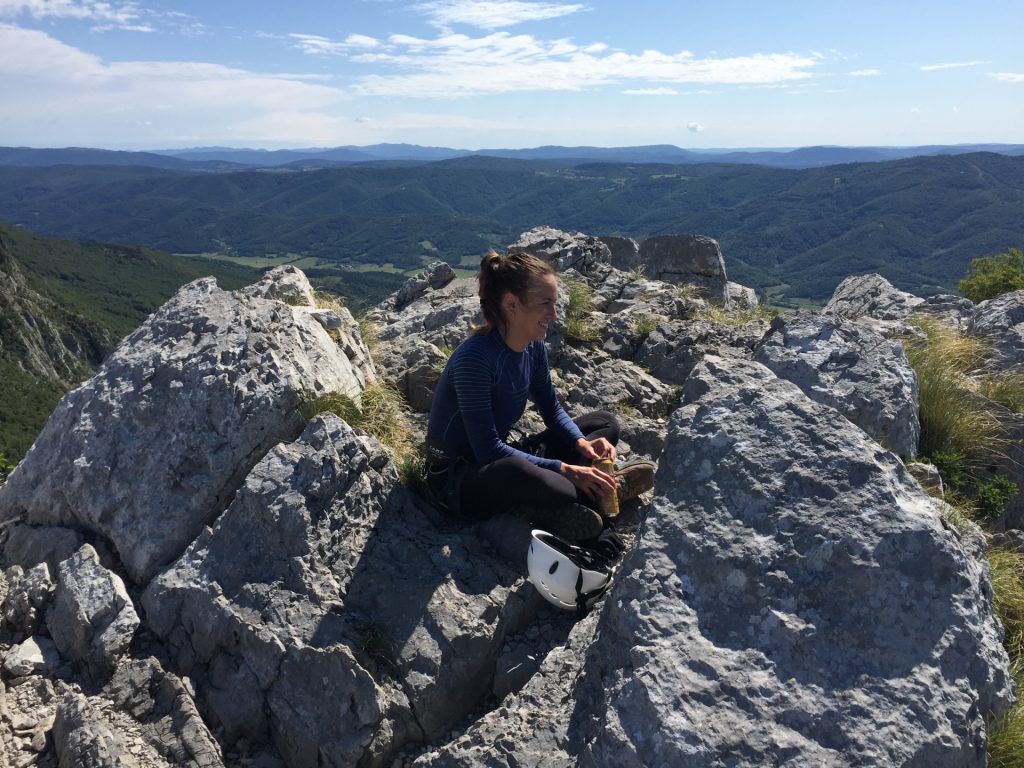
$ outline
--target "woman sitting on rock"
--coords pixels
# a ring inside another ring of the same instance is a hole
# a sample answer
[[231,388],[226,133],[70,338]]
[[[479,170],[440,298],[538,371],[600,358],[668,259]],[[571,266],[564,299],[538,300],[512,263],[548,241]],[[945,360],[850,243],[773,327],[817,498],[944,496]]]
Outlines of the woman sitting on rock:
[[[602,517],[595,509],[598,499],[618,493],[620,500],[632,499],[652,486],[653,464],[637,462],[612,475],[590,465],[595,459],[614,458],[620,429],[614,414],[598,410],[572,421],[563,408],[552,384],[544,342],[550,322],[556,318],[558,283],[553,267],[531,254],[516,253],[502,256],[492,252],[483,257],[478,278],[483,324],[453,352],[436,386],[427,432],[428,482],[436,501],[453,513],[480,520],[507,511],[525,516],[535,526],[576,542],[597,537],[605,527]],[[523,415],[528,397],[535,403],[548,429],[514,447],[508,440],[511,428]]]

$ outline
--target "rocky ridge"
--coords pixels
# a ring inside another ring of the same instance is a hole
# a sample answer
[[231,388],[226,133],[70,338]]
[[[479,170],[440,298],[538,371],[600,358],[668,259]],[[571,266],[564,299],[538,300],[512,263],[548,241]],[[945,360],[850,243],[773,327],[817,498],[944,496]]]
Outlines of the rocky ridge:
[[[632,545],[605,600],[582,622],[545,604],[523,576],[528,531],[515,519],[471,525],[444,517],[400,482],[387,448],[328,412],[304,425],[297,413],[305,391],[340,390],[355,398],[377,376],[394,385],[410,402],[412,426],[421,428],[437,373],[476,315],[475,285],[439,262],[371,313],[381,338],[372,362],[351,315],[317,309],[301,272],[277,269],[252,288],[228,294],[207,279],[186,286],[120,346],[92,380],[67,396],[0,494],[3,579],[0,596],[4,681],[0,703],[0,750],[21,765],[497,766],[656,765],[985,765],[985,720],[1006,711],[1013,698],[980,535],[952,529],[902,464],[916,450],[916,380],[892,334],[907,333],[904,308],[922,305],[873,280],[870,301],[846,284],[824,313],[776,317],[715,310],[747,292],[729,286],[720,250],[688,236],[633,246],[662,260],[656,276],[639,270],[628,243],[539,228],[509,246],[541,254],[593,293],[593,342],[573,341],[560,320],[548,332],[555,381],[571,412],[611,405],[623,419],[623,454],[658,460],[654,497],[627,511],[621,524]],[[939,317],[974,317],[976,310],[950,300],[932,302]]]

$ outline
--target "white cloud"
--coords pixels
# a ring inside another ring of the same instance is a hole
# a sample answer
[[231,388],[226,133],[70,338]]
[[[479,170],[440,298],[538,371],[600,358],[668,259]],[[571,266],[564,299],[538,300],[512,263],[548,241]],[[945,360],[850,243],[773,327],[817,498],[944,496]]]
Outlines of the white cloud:
[[704,127],[700,123],[694,122],[689,122],[687,125],[687,130],[691,133],[699,133],[704,131]]
[[916,107],[911,107],[909,110],[911,114],[917,114],[921,113],[921,109],[915,106]]
[[581,4],[562,4],[543,2],[523,2],[516,0],[436,0],[415,5],[413,9],[426,16],[430,23],[438,27],[447,28],[454,24],[465,24],[489,30],[510,26],[529,21],[540,21],[559,17],[575,13],[586,8]]
[[1024,82],[1024,73],[1016,73],[1003,72],[999,73],[988,73],[989,77],[998,81],[1005,82]]
[[67,141],[60,137],[75,136],[77,141],[105,147],[117,139],[116,132],[125,126],[148,120],[154,124],[146,128],[153,141],[171,141],[172,136],[192,135],[200,125],[207,138],[222,136],[227,140],[239,134],[236,126],[255,125],[267,132],[242,135],[263,139],[317,141],[340,136],[340,118],[323,114],[345,101],[348,95],[336,88],[305,81],[305,76],[269,75],[210,63],[145,61],[108,62],[57,40],[43,32],[0,24],[0,114],[4,115],[4,134],[33,145]]
[[920,66],[920,71],[932,71],[959,68],[964,68],[977,66],[989,63],[985,61],[970,61],[968,62],[960,62],[944,63]]
[[0,18],[13,18],[25,14],[37,19],[57,17],[96,21],[95,31],[118,29],[149,32],[153,29],[149,24],[142,21],[144,13],[135,2],[112,3],[101,0],[0,0]]
[[374,38],[363,35],[351,34],[343,41],[333,41],[328,38],[318,35],[291,33],[287,37],[295,41],[297,48],[310,55],[342,55],[354,50],[367,50],[380,46],[380,42]]
[[576,46],[565,40],[546,41],[530,36],[496,32],[480,38],[451,33],[432,39],[393,34],[388,40],[389,50],[352,55],[352,62],[390,66],[401,71],[396,74],[368,74],[353,88],[357,94],[436,98],[451,98],[489,94],[534,91],[577,91],[609,85],[626,85],[635,81],[653,87],[681,84],[765,84],[797,81],[812,77],[809,70],[819,62],[818,57],[791,53],[759,54],[721,58],[697,58],[688,51],[670,54],[649,49],[637,54],[588,46]]
[[846,73],[850,76],[857,77],[867,77],[878,76],[881,74],[880,70],[871,68],[873,69],[866,69],[856,70]]
[[677,90],[670,88],[662,87],[660,88],[636,89],[629,89],[622,91],[623,94],[628,95],[655,96],[674,96],[679,94]]

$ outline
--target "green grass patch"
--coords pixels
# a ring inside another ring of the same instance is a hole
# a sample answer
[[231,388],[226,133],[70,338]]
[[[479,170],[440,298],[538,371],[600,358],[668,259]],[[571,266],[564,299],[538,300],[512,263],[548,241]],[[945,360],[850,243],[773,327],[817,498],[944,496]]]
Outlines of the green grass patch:
[[587,284],[579,280],[565,280],[565,286],[568,296],[565,312],[564,324],[565,334],[568,339],[584,343],[593,343],[599,336],[599,332],[591,317],[594,307],[594,293],[592,288]]

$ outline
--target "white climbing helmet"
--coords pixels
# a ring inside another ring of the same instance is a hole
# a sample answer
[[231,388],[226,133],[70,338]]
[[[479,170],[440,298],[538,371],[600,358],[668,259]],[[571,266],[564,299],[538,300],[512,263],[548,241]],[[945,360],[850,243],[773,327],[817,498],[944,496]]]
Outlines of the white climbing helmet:
[[547,531],[533,529],[528,554],[528,566],[529,578],[539,592],[553,605],[566,610],[576,610],[582,617],[608,588],[613,570],[607,560],[596,553],[576,546]]

